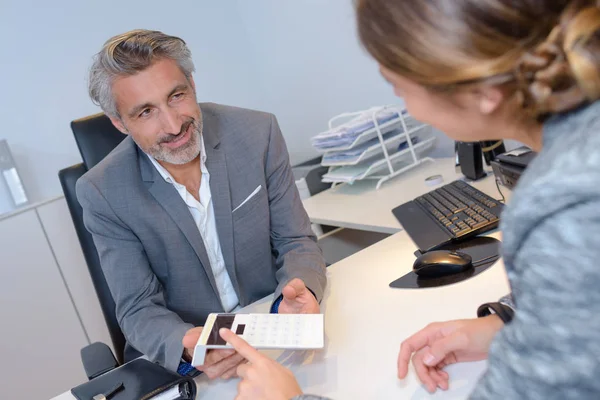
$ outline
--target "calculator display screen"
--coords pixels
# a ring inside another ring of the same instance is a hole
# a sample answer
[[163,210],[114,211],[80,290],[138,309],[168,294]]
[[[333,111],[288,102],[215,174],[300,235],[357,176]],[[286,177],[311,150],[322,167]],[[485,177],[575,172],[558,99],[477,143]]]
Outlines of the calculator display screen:
[[234,323],[235,315],[220,314],[216,316],[216,317],[206,344],[209,345],[226,345],[226,342],[220,337],[219,332],[220,329],[223,328],[231,329]]

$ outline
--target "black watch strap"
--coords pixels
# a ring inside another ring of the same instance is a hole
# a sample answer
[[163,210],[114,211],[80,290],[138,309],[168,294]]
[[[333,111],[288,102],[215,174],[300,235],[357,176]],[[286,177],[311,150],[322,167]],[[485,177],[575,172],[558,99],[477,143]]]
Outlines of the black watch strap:
[[514,318],[514,313],[513,309],[508,306],[498,302],[492,303],[486,303],[480,306],[477,311],[477,317],[484,317],[492,314],[492,312],[498,315],[501,320],[506,324],[510,322]]

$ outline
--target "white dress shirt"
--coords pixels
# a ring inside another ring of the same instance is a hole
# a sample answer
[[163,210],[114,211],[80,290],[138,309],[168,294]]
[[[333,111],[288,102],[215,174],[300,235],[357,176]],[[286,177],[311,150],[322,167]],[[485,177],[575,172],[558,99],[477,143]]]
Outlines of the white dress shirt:
[[225,311],[229,312],[235,309],[239,305],[239,300],[233,286],[229,275],[226,269],[224,260],[217,231],[214,211],[209,183],[210,177],[209,173],[205,165],[206,155],[203,137],[201,137],[200,142],[201,147],[200,158],[200,165],[202,176],[199,192],[199,202],[187,190],[185,186],[175,181],[171,174],[160,164],[152,157],[148,155],[149,159],[166,182],[172,184],[187,206],[198,228],[204,243],[220,297],[221,302]]

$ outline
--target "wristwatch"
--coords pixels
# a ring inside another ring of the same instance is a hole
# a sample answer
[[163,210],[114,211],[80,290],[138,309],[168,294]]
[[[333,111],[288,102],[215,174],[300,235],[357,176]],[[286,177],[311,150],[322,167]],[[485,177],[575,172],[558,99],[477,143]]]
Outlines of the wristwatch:
[[492,303],[486,303],[480,306],[477,311],[477,317],[483,317],[488,316],[492,314],[496,314],[505,324],[509,323],[514,317],[514,310],[510,307],[505,304],[498,302]]

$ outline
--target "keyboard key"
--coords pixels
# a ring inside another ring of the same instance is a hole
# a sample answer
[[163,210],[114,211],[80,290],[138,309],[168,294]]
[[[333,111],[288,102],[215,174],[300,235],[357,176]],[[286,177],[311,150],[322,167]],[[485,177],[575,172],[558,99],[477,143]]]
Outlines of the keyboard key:
[[420,204],[430,212],[430,213],[435,214],[436,212],[440,213],[445,216],[441,211],[440,208],[442,208],[441,204],[438,202],[432,197],[428,195],[425,195],[418,200]]
[[478,229],[489,224],[488,223],[487,221],[485,222],[480,222],[476,224],[475,223],[472,227],[472,229]]
[[467,229],[460,230],[460,231],[455,233],[455,236],[458,237],[459,237],[467,233],[470,233],[471,231],[471,229],[469,228]]
[[475,221],[480,222],[487,222],[488,220],[482,216],[478,214],[477,214],[472,217]]
[[500,219],[496,216],[492,214],[488,213],[487,215],[483,215],[488,219],[489,222],[494,222],[499,220]]

